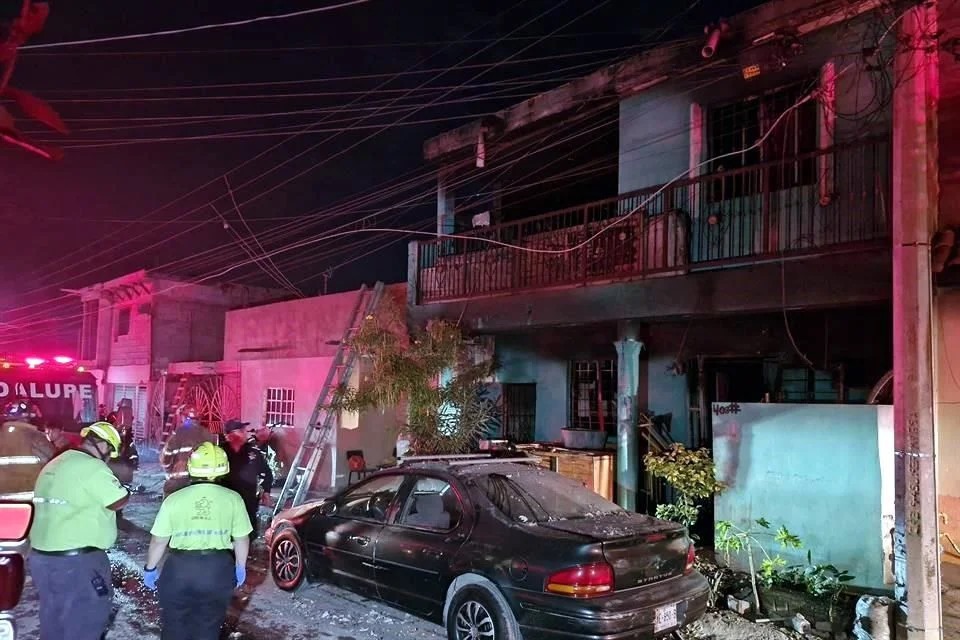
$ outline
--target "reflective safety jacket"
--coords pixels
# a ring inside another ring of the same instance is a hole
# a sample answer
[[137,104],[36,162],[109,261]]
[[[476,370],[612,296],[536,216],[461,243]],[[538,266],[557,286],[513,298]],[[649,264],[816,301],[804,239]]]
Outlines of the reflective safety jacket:
[[187,465],[190,456],[194,449],[204,442],[216,443],[214,436],[201,426],[182,427],[172,434],[168,439],[161,452],[160,461],[167,477],[164,487],[165,496],[189,484]]
[[46,463],[54,457],[56,449],[43,433],[30,423],[9,420],[0,426],[0,500],[32,500],[34,487],[41,470]]

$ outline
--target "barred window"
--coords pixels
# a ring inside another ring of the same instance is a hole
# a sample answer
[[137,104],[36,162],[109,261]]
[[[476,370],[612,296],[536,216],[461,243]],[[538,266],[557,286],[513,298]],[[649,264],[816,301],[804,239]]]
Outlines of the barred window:
[[266,393],[264,424],[269,425],[275,425],[294,426],[294,389],[290,388],[268,387]]

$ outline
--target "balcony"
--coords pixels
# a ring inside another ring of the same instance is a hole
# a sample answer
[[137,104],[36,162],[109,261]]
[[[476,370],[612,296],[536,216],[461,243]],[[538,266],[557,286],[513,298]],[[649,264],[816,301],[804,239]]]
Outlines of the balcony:
[[777,259],[849,251],[883,245],[890,234],[890,145],[888,139],[874,139],[738,169],[715,172],[663,186],[656,186],[608,199],[500,225],[473,230],[455,238],[441,238],[415,243],[417,303],[421,304],[645,278],[678,276],[696,271],[740,266]]

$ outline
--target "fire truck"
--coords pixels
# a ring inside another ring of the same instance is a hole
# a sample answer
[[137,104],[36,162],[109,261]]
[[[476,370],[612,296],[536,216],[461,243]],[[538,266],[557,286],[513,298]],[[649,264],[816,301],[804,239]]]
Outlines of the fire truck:
[[33,357],[17,361],[9,359],[0,361],[0,407],[11,401],[25,401],[35,406],[43,423],[54,419],[61,423],[65,433],[77,434],[82,427],[97,420],[97,382],[93,374],[76,365],[70,358],[57,357],[49,361]]

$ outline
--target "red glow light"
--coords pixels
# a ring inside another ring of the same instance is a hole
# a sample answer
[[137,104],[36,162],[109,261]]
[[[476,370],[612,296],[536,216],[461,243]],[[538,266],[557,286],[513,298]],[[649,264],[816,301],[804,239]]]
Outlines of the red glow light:
[[55,358],[54,356],[54,361],[59,364],[68,364],[72,362],[73,360],[72,358],[65,356],[56,356]]
[[33,357],[25,358],[25,363],[32,368],[36,367],[44,363],[46,361],[42,358]]

